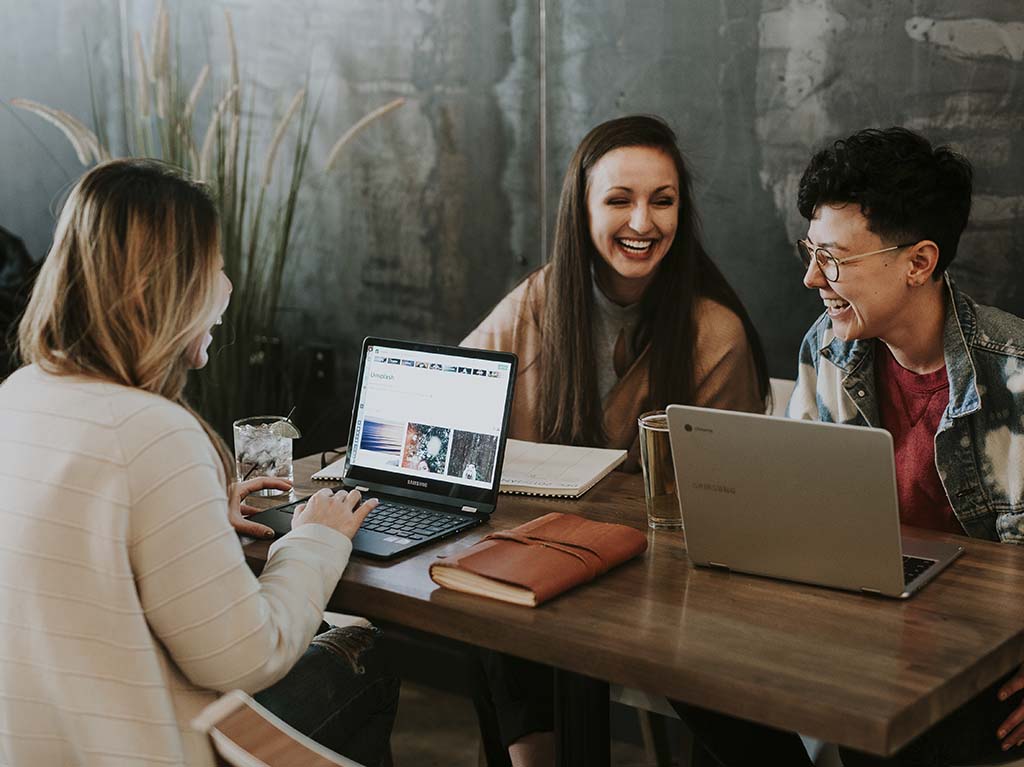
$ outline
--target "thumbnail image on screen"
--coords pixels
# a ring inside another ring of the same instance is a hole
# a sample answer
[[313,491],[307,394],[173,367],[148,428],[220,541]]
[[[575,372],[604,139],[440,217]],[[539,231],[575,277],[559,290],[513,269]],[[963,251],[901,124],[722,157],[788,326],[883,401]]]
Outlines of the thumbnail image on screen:
[[402,462],[404,468],[444,475],[448,457],[451,430],[446,428],[414,423],[408,423]]
[[394,468],[400,466],[406,429],[405,424],[365,420],[362,426],[362,433],[359,443],[359,454],[364,464],[378,468]]
[[497,450],[497,437],[489,435],[456,430],[453,436],[451,454],[448,464],[447,475],[455,477],[460,477],[467,480],[491,482]]

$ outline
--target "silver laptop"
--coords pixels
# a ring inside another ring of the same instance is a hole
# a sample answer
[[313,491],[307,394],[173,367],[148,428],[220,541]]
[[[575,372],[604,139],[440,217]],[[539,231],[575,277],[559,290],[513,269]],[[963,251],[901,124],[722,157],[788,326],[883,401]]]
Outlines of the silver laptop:
[[909,597],[937,575],[963,552],[963,546],[901,536],[891,434],[879,429],[802,421],[670,404],[667,410],[675,471],[689,557],[693,564],[899,598]]

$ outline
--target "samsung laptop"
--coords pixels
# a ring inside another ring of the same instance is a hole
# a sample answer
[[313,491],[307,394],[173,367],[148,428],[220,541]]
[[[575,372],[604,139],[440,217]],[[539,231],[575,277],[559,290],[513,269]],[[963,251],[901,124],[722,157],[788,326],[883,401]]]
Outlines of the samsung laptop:
[[667,411],[673,459],[689,558],[699,565],[899,598],[910,597],[964,551],[959,545],[901,536],[892,441],[889,432],[879,429],[802,421],[670,404]]
[[[353,541],[354,551],[372,557],[387,559],[487,521],[496,508],[517,366],[515,354],[374,338],[366,338],[363,344],[342,485],[334,489],[359,490],[365,498],[378,498],[381,504],[369,514]],[[250,517],[282,534],[289,532],[296,502]]]

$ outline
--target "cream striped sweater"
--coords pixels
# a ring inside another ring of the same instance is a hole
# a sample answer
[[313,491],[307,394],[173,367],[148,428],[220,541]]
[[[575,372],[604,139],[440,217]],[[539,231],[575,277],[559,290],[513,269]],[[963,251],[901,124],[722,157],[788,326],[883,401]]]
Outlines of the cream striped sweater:
[[221,691],[237,688],[253,693],[280,679],[305,650],[319,624],[324,607],[348,561],[352,543],[343,535],[322,525],[306,525],[274,544],[264,574],[257,580],[246,565],[237,536],[229,525],[215,451],[195,419],[177,404],[139,390],[82,378],[54,377],[31,365],[11,375],[0,390],[0,765],[210,765],[214,757],[203,739],[189,731],[188,722]]

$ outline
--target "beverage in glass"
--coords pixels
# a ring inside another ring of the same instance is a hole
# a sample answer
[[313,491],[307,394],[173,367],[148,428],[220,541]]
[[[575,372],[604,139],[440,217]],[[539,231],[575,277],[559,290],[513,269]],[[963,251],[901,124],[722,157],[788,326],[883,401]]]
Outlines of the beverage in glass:
[[643,474],[648,526],[655,529],[682,529],[682,522],[673,467],[667,417],[665,411],[653,411],[641,415],[638,420],[641,464]]
[[[263,476],[293,479],[293,441],[294,427],[282,416],[256,416],[238,420],[233,424],[236,467],[236,478],[240,481],[250,478]],[[288,491],[272,489],[258,491],[260,495],[278,495]]]

